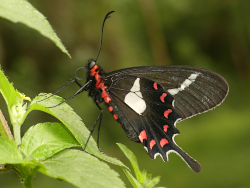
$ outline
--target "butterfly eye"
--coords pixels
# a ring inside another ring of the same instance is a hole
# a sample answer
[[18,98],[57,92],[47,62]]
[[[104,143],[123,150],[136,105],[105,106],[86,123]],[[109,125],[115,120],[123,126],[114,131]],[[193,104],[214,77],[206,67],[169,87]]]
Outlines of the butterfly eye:
[[96,64],[95,61],[90,61],[89,64],[89,69],[92,69],[95,65]]

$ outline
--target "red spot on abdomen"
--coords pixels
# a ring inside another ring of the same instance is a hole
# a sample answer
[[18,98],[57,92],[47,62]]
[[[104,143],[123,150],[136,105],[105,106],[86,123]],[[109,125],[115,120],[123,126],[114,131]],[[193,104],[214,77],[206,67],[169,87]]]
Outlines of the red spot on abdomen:
[[97,68],[98,70],[98,65],[95,65],[90,71],[90,76],[95,76],[96,72]]
[[165,93],[163,93],[160,98],[160,99],[164,104],[165,102],[165,97],[168,95]]
[[150,148],[152,151],[153,146],[156,145],[156,141],[155,140],[151,140],[150,143]]
[[173,110],[169,109],[165,111],[164,112],[164,117],[168,119],[169,114],[173,112],[171,111]]
[[107,86],[106,87],[104,82],[101,82],[101,77],[98,81],[97,79],[96,86],[97,87],[95,88],[104,90],[108,87]]
[[[101,76],[99,75],[99,71],[97,71],[98,67],[98,65],[95,65],[90,71],[90,76],[94,76],[96,81],[96,86],[95,84],[96,89],[101,89],[102,91],[101,96],[104,100],[104,102],[108,104],[112,99],[110,97],[106,91],[107,87],[106,85],[105,87],[105,82],[103,82]],[[115,119],[118,119],[117,114],[116,117],[114,116]],[[111,111],[111,108],[109,108],[110,113],[113,109]]]
[[168,125],[164,125],[163,128],[164,132],[167,132],[167,129],[170,127]]
[[101,89],[103,90],[101,94],[101,96],[104,100],[104,102],[108,104],[111,100],[111,99],[105,89],[106,89],[107,86],[105,86]]
[[160,144],[163,149],[164,146],[165,145],[169,143],[167,139],[164,138],[160,140]]
[[111,106],[108,107],[109,112],[112,112],[113,111],[113,107]]
[[153,86],[155,90],[158,90],[158,86],[156,82],[154,82]]
[[118,118],[119,117],[115,114],[113,114],[114,119],[117,120]]
[[105,97],[104,100],[104,102],[108,104],[112,99],[109,97]]
[[104,89],[101,94],[102,99],[103,98],[108,97],[108,94]]
[[139,138],[141,142],[142,143],[144,139],[147,140],[147,135],[145,130],[144,130],[140,132],[139,137]]

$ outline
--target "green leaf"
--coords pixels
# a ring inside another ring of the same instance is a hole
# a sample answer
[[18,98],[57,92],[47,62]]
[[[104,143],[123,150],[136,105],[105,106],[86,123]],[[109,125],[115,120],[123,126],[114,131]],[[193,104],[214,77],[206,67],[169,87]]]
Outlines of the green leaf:
[[136,188],[139,187],[153,188],[157,184],[160,182],[160,176],[156,177],[152,179],[151,178],[152,175],[150,174],[146,174],[148,173],[144,170],[141,172],[138,165],[136,156],[134,155],[132,151],[128,149],[125,145],[118,143],[117,144],[129,160],[135,172],[137,180],[135,179],[127,169],[123,169],[124,171],[124,172],[133,186],[134,187]]
[[52,123],[48,122],[50,123],[41,123],[29,128],[29,129],[25,134],[22,139],[22,143],[21,148],[22,152],[27,156],[31,156],[37,158],[35,159],[44,160],[58,152],[66,148],[69,148],[75,146],[80,146],[73,136],[63,124],[59,123]]
[[65,53],[70,57],[70,56],[68,52],[58,37],[45,17],[37,10],[26,0],[1,0],[0,9],[0,16],[11,21],[15,23],[19,22],[24,24],[31,28],[35,29],[39,32],[44,36],[48,38],[52,41]]
[[18,152],[18,147],[14,141],[6,137],[1,137],[0,135],[0,164],[15,164],[24,162],[23,158],[19,151]]
[[[63,101],[63,99],[57,96],[53,96],[45,100],[41,100],[45,98],[45,94],[38,96],[32,101],[30,106],[25,115],[26,116],[33,110],[38,110],[43,111],[49,114],[50,114],[60,120],[65,126],[73,135],[83,148],[85,147],[86,140],[88,139],[90,133],[88,129],[87,129],[79,116],[74,112],[70,106],[65,103],[62,104],[58,106],[55,105],[57,105]],[[87,145],[86,151],[104,160],[113,164],[127,168],[122,162],[114,158],[108,156],[101,152],[100,152],[94,139],[91,137]],[[54,108],[45,108],[47,107],[52,107]]]
[[118,173],[113,170],[105,163],[100,161],[95,157],[82,151],[65,149],[42,163],[44,166],[39,171],[51,177],[61,179],[70,183],[78,187],[84,187],[98,188],[102,187],[103,188],[108,187],[106,188],[118,187],[120,188],[125,187],[124,184],[119,177]]
[[10,107],[14,105],[16,101],[16,98],[20,98],[20,96],[18,92],[19,91],[16,91],[11,83],[9,83],[8,79],[7,79],[2,70],[0,70],[0,91],[6,103],[8,108],[9,108],[9,113],[10,111]]
[[8,80],[3,73],[1,69],[0,72],[0,93],[2,94],[5,101],[6,102],[10,117],[11,122],[13,126],[14,135],[17,145],[20,145],[21,143],[20,128],[25,119],[26,115],[25,117],[24,115],[26,111],[27,104],[23,102],[25,101],[23,100],[30,100],[29,97],[25,97],[25,95],[20,93],[16,90],[15,90],[13,86]]
[[118,143],[117,144],[120,148],[122,151],[126,156],[129,160],[134,170],[137,180],[141,183],[142,183],[146,180],[145,179],[142,175],[141,170],[140,172],[139,167],[138,165],[136,156],[134,155],[132,151],[128,149],[125,145]]
[[154,178],[148,182],[146,187],[149,188],[154,188],[156,184],[157,185],[160,181],[160,176],[158,176]]
[[134,188],[142,188],[142,186],[133,176],[127,169],[123,169],[125,174]]

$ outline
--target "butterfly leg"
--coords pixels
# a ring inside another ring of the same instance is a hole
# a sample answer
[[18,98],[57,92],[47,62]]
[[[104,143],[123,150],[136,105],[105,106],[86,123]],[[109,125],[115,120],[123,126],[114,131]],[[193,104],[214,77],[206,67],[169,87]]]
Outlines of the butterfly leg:
[[[41,102],[55,95],[60,92],[69,85],[74,82],[75,82],[75,79],[73,78],[69,80],[63,84],[61,86],[50,92],[49,96],[48,96],[41,100],[37,101],[37,102]],[[44,95],[43,93],[42,95]],[[46,95],[48,95],[47,93]]]
[[73,98],[77,95],[84,91],[87,86],[93,81],[91,80],[87,82],[83,85],[81,85],[81,88],[75,92],[72,96],[65,99],[65,100],[58,104],[54,106],[48,107],[46,108],[52,108],[60,105],[68,101]]
[[100,107],[98,103],[96,103],[97,107],[100,109],[100,113],[98,117],[100,116],[99,121],[98,130],[97,141],[97,145],[100,152],[102,152],[99,146],[99,140],[100,130],[102,118],[103,109]]
[[[55,89],[55,90],[51,92],[51,94],[43,99],[39,101],[36,102],[41,102],[59,93],[60,92],[69,85],[74,82],[81,88],[75,93],[75,94],[70,97],[65,99],[66,100],[61,103],[57,105],[55,106],[57,106],[63,103],[68,101],[69,100],[73,98],[80,93],[84,91],[85,87],[91,82],[87,82],[87,83],[83,85],[75,78],[73,78],[69,80],[63,84],[59,87]],[[50,106],[49,108],[51,108]]]
[[75,79],[74,77],[74,81],[81,89],[82,85],[76,78]]
[[97,143],[97,145],[99,150],[101,151],[99,145],[99,138],[101,123],[102,118],[103,110],[99,105],[100,104],[96,103],[96,106],[99,108],[100,112],[96,121],[95,122],[94,126],[93,126],[91,131],[90,132],[89,136],[87,140],[84,148],[83,151],[85,151],[86,147],[91,136],[99,120],[98,130]]

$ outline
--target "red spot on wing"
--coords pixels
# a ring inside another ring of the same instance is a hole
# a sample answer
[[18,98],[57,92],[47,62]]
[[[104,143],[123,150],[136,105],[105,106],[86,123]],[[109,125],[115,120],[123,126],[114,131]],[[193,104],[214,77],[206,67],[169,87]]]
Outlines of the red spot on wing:
[[156,82],[154,82],[153,86],[155,90],[158,90],[158,87]]
[[168,144],[169,143],[167,139],[163,138],[160,140],[160,144],[163,149],[164,145]]
[[164,132],[167,132],[167,129],[170,127],[168,125],[164,125],[163,128]]
[[111,106],[108,107],[109,112],[112,112],[113,111],[113,107]]
[[150,148],[152,151],[153,146],[156,145],[156,141],[154,139],[150,141]]
[[113,114],[114,119],[117,120],[118,118],[119,117],[115,114]]
[[169,109],[165,111],[164,112],[164,117],[168,119],[169,114],[173,112],[171,111],[173,110]]
[[164,104],[165,102],[165,98],[167,95],[167,93],[163,93],[160,98],[160,99]]
[[139,137],[139,138],[141,142],[142,143],[144,139],[147,140],[147,135],[145,130],[144,130],[140,132]]

